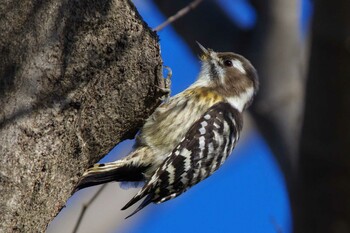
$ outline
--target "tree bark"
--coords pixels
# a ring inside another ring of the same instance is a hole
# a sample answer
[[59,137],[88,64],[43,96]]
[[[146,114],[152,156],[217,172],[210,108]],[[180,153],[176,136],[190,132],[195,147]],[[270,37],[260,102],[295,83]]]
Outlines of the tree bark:
[[314,17],[312,31],[312,45],[306,94],[304,121],[301,140],[299,170],[300,192],[300,201],[295,221],[295,232],[342,233],[350,232],[350,169],[350,90],[350,17],[349,13],[350,5],[349,0],[341,0],[333,1],[322,0],[314,2]]
[[162,65],[157,37],[142,20],[132,3],[127,0],[75,1],[5,0],[0,3],[0,152],[1,156],[0,171],[0,232],[44,232],[48,224],[57,214],[70,196],[73,187],[78,178],[87,167],[100,159],[120,141],[134,136],[138,129],[159,103],[161,94],[156,86],[163,87]]

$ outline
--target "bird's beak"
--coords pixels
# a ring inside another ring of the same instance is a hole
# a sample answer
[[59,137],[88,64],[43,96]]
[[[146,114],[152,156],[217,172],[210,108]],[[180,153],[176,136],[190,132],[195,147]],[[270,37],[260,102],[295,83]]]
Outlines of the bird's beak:
[[196,42],[201,50],[202,50],[203,53],[200,55],[200,59],[203,61],[206,61],[210,56],[210,51],[207,49],[197,41]]

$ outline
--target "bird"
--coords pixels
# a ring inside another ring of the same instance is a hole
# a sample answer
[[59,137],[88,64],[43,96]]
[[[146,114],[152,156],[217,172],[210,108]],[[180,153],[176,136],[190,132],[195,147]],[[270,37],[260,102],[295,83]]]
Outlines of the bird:
[[241,55],[231,52],[216,52],[203,46],[197,42],[200,49],[201,70],[196,81],[181,93],[169,98],[161,104],[145,122],[137,137],[133,150],[124,158],[113,162],[96,164],[89,168],[82,176],[75,187],[73,193],[81,189],[92,186],[114,181],[121,182],[145,182],[140,190],[121,210],[125,210],[144,198],[143,202],[127,218],[133,215],[151,203],[158,204],[175,198],[211,175],[223,164],[234,148],[239,139],[243,124],[242,114],[251,103],[258,90],[259,86],[257,71],[249,61]]

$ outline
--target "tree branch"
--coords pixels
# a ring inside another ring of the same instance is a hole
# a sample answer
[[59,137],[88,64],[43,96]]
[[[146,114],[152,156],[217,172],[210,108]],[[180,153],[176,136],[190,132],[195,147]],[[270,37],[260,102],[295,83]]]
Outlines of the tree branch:
[[86,211],[102,192],[107,185],[108,184],[102,184],[99,188],[97,192],[94,195],[89,201],[89,202],[83,205],[81,212],[75,226],[73,230],[73,233],[76,233],[78,230],[81,222],[84,216]]
[[[330,2],[326,0],[314,1],[314,16],[312,28],[312,45],[310,54],[309,69],[306,92],[304,118],[302,134],[300,141],[299,179],[300,185],[298,192],[299,202],[298,211],[295,216],[295,233],[310,232],[326,233],[333,232],[350,232],[350,188],[349,184],[350,176],[350,126],[349,122],[350,116],[350,81],[349,77],[350,71],[350,50],[348,42],[350,33],[350,16],[347,11],[350,7],[350,2],[346,0],[339,0],[335,2]],[[330,15],[329,12],[338,12]]]
[[178,19],[182,17],[188,13],[190,11],[196,8],[203,0],[195,0],[193,1],[185,7],[180,10],[174,15],[168,18],[166,21],[159,25],[155,28],[152,30],[157,32],[161,30]]

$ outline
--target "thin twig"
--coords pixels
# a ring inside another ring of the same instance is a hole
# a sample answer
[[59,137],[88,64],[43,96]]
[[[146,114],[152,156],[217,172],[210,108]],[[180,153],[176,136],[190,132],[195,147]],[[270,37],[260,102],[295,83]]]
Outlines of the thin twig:
[[81,222],[87,209],[95,200],[107,185],[108,184],[103,184],[90,200],[89,202],[83,205],[81,212],[74,228],[73,233],[75,233],[77,232]]
[[283,231],[280,225],[279,225],[274,217],[271,217],[271,222],[273,225],[276,231],[276,233],[283,233]]
[[168,18],[166,21],[159,25],[155,28],[152,30],[157,32],[161,30],[168,25],[180,18],[187,14],[190,11],[196,8],[203,0],[194,0],[188,5],[180,10],[174,15]]

